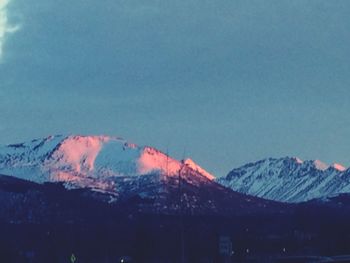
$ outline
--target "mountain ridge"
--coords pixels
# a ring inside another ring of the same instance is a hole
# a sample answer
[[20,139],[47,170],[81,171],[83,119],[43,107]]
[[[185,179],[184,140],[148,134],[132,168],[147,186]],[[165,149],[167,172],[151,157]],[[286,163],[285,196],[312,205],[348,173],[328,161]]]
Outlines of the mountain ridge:
[[331,165],[327,165],[318,160],[311,160],[303,161],[296,157],[284,157],[280,158],[268,158],[246,164],[230,171],[226,177],[217,178],[217,181],[223,185],[239,192],[272,200],[286,202],[302,202],[317,198],[320,198],[333,195],[350,192],[350,169],[336,163]]
[[[125,189],[134,194],[140,191],[143,196],[151,195],[164,189],[164,184],[169,184],[173,187],[179,183],[180,172],[187,182],[198,186],[203,185],[211,181],[243,194],[276,201],[293,203],[307,201],[317,198],[322,198],[350,192],[350,169],[336,163],[328,165],[318,160],[308,160],[304,161],[296,157],[270,158],[248,163],[230,171],[226,177],[216,178],[189,158],[185,160],[177,160],[151,146],[140,146],[116,136],[57,135],[22,143],[0,146],[0,173],[39,183],[50,182],[62,182],[66,188],[90,188],[96,191],[109,193],[115,196],[126,193]],[[149,190],[144,191],[141,184],[145,184]],[[186,177],[186,173],[192,175]]]
[[7,174],[39,183],[48,182],[64,182],[67,187],[88,187],[103,191],[112,191],[118,188],[118,183],[124,178],[138,177],[154,173],[154,177],[177,177],[183,166],[194,171],[197,176],[202,176],[212,181],[215,177],[206,171],[193,161],[189,159],[182,161],[177,160],[171,157],[157,149],[149,146],[139,146],[119,137],[103,136],[63,135],[57,135],[22,143],[6,145],[0,147],[0,173]]

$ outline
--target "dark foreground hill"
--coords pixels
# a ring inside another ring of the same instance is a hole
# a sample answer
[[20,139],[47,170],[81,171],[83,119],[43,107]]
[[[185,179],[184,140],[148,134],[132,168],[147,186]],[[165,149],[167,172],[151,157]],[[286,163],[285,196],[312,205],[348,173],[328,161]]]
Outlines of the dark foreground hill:
[[[153,198],[131,195],[117,202],[110,202],[111,196],[86,189],[68,190],[61,185],[51,183],[37,184],[6,176],[0,176],[0,262],[69,262],[73,253],[77,262],[121,262],[120,258],[130,259],[134,262],[181,262],[182,254],[187,262],[223,262],[219,254],[219,236],[229,236],[232,241],[234,254],[231,259],[235,262],[278,262],[276,258],[300,255],[330,256],[350,253],[350,198],[345,195],[324,201],[314,201],[297,205],[284,204],[252,198],[220,188],[221,196],[212,191],[210,197],[202,189],[200,194],[185,181],[180,194],[175,188],[166,195]],[[186,207],[186,198],[179,199],[180,195],[195,198],[201,200],[207,198],[223,205],[214,209],[199,207],[194,208]],[[169,207],[172,202],[180,204],[178,210],[154,208],[158,198]]]

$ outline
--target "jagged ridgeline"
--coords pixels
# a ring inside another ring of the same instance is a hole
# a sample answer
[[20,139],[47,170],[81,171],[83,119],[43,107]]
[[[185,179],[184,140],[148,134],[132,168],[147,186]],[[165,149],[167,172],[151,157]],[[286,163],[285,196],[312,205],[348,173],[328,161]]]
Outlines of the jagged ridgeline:
[[235,191],[250,195],[256,196],[277,201],[288,202],[302,202],[317,198],[325,198],[334,196],[343,193],[350,193],[350,170],[339,164],[327,165],[318,160],[310,161],[302,161],[301,159],[293,157],[287,157],[283,158],[269,158],[256,162],[247,164],[233,170],[225,177],[216,180],[223,185],[229,187]]

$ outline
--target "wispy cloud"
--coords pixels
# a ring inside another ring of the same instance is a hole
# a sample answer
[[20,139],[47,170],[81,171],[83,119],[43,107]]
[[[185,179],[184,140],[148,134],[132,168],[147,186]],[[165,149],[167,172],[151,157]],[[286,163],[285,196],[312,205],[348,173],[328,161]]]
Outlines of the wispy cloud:
[[9,24],[7,12],[8,12],[8,5],[10,1],[11,0],[0,0],[0,59],[2,58],[3,52],[3,47],[6,36],[10,33],[12,33],[18,30],[19,28],[19,26],[14,26]]

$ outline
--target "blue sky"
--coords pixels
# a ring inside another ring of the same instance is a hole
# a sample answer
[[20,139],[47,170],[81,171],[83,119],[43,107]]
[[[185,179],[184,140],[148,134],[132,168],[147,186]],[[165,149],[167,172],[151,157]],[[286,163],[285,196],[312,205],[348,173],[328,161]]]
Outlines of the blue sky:
[[119,135],[141,145],[152,145],[178,158],[189,156],[215,175],[224,175],[232,168],[247,162],[267,157],[298,156],[303,159],[319,159],[329,163],[338,162],[350,166],[350,146],[350,102],[350,1],[345,1],[229,0],[216,1],[202,0],[172,1],[166,0],[106,0],[102,1],[82,0],[69,1],[65,0],[0,0],[0,143],[11,143],[49,135],[66,133]]

